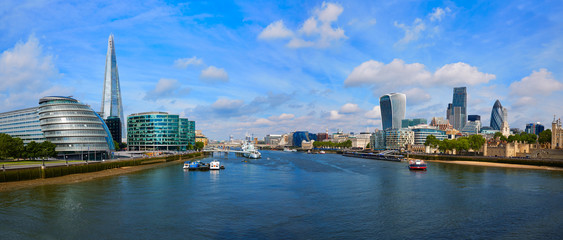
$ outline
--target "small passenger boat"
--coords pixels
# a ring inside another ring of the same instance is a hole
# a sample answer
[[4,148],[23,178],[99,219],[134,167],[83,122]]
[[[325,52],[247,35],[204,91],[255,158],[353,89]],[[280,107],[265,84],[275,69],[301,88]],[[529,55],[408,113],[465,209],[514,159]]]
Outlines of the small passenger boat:
[[210,170],[220,170],[221,168],[220,162],[216,160],[214,160],[210,162],[209,167]]
[[208,171],[209,169],[210,171],[210,165],[199,161],[191,161],[188,166],[188,170]]
[[189,169],[190,162],[189,161],[185,161],[187,162],[184,162],[183,169],[187,169],[185,170]]
[[427,170],[427,164],[422,160],[418,160],[419,159],[415,160],[410,160],[408,166],[409,170]]

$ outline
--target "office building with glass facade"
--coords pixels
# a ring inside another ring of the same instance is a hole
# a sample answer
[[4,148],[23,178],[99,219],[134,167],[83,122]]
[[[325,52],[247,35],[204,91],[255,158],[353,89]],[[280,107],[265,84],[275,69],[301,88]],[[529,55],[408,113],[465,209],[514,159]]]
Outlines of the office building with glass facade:
[[[195,145],[195,122],[189,120],[185,118],[181,118],[177,115],[164,112],[147,112],[129,115],[127,119],[127,137],[128,149],[134,151],[158,151],[162,150],[183,151],[187,150],[189,144]],[[190,140],[193,132],[193,144]]]
[[96,113],[88,106],[71,97],[50,96],[39,99],[39,107],[18,110],[4,113],[0,113],[0,132],[8,134],[14,137],[19,137],[27,144],[32,141],[38,142],[49,141],[56,145],[56,150],[59,156],[63,156],[67,159],[94,160],[109,159],[111,156],[111,151],[115,150],[111,134],[105,123],[97,113]]
[[28,144],[29,142],[34,141],[39,143],[43,142],[45,138],[41,130],[38,112],[38,107],[33,107],[35,108],[30,108],[2,113],[0,113],[0,133],[5,133],[13,137],[19,138],[23,140],[24,144]]
[[496,100],[493,106],[491,114],[490,127],[494,130],[501,130],[502,123],[507,120],[507,109],[502,106],[499,100]]
[[293,133],[293,139],[292,137],[293,142],[293,146],[298,147],[302,147],[302,145],[303,141],[307,142],[316,141],[317,139],[317,135],[315,134],[310,133],[307,131],[297,131]]
[[448,106],[447,113],[447,117],[450,123],[455,129],[460,130],[464,127],[467,121],[467,96],[466,87],[457,87],[453,89],[453,101]]
[[447,138],[446,132],[435,127],[427,126],[422,126],[424,127],[419,127],[411,128],[411,129],[414,133],[414,145],[420,145],[425,143],[426,141],[427,136],[432,135],[433,135],[439,140],[443,140]]
[[380,106],[382,121],[382,126],[383,130],[392,129],[396,129],[401,128],[402,121],[405,117],[406,109],[406,95],[401,93],[392,93],[384,95],[380,98]]
[[419,125],[422,124],[427,124],[427,119],[421,118],[417,118],[415,119],[403,119],[402,122],[401,126],[402,128],[406,128]]
[[389,130],[385,130],[385,135],[386,149],[394,149],[399,150],[397,149],[406,148],[409,143],[410,145],[414,144],[414,132],[410,129],[387,129]]
[[526,124],[525,132],[530,134],[534,134],[538,135],[545,129],[544,125],[543,125],[539,122],[535,123],[532,123]]
[[372,150],[385,150],[386,148],[385,135],[385,131],[377,131],[373,133],[370,138],[370,146]]
[[[113,117],[115,123],[115,118],[119,118],[121,125],[119,129],[122,133],[119,136],[119,141],[115,135],[114,138],[118,143],[122,143],[121,136],[125,135],[125,128],[120,84],[118,70],[115,47],[113,34],[111,34],[108,39],[108,45],[106,57],[106,62],[104,79],[103,92],[101,107],[101,114],[103,119],[106,120]],[[117,128],[112,124],[111,132],[116,132]]]
[[104,120],[112,136],[114,142],[121,143],[122,139],[122,126],[121,119],[118,117],[111,116]]

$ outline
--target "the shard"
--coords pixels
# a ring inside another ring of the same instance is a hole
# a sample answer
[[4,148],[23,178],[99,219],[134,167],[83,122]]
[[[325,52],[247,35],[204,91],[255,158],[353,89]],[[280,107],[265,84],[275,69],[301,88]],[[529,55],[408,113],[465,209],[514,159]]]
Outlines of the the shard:
[[[111,119],[114,121],[119,117],[119,129],[110,129],[111,132],[121,132],[123,137],[125,129],[124,124],[125,120],[123,116],[123,111],[119,78],[113,34],[110,34],[108,41],[108,48],[107,50],[104,83],[103,94],[101,109],[102,118],[105,120]],[[115,139],[117,142],[121,142],[121,139]],[[117,135],[116,133],[111,135]]]

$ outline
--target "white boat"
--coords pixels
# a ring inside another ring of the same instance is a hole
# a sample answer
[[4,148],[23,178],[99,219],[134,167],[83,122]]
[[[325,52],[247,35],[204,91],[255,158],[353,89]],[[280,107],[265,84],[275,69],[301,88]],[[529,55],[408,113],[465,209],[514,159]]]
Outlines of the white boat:
[[295,149],[284,148],[284,150],[282,151],[287,152],[297,152],[297,150]]
[[256,159],[261,158],[261,153],[257,150],[256,150],[254,145],[252,142],[246,141],[245,141],[242,146],[243,156],[247,158],[249,158]]
[[325,154],[325,151],[322,150],[318,153],[321,154]]
[[185,163],[184,161],[183,169],[189,169],[189,165],[190,163],[191,162],[187,161]]
[[253,151],[248,154],[248,158],[256,159],[261,158],[261,153],[256,150]]
[[216,160],[214,160],[210,162],[210,170],[220,170],[220,162]]

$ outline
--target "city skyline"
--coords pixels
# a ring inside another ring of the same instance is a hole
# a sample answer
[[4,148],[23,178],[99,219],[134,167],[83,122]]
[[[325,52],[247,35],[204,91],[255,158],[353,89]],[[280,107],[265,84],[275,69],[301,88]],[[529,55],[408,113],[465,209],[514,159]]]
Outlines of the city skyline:
[[563,10],[562,3],[516,1],[508,3],[467,3],[357,2],[289,1],[281,3],[236,1],[218,4],[199,2],[181,4],[150,2],[143,5],[125,2],[98,2],[74,4],[41,2],[7,2],[2,5],[0,51],[0,90],[1,112],[34,106],[39,98],[52,95],[76,97],[94,109],[101,109],[107,35],[114,33],[118,50],[124,115],[141,112],[164,111],[197,121],[199,129],[212,139],[227,140],[230,134],[240,139],[247,133],[262,135],[305,130],[313,133],[340,130],[357,132],[382,128],[378,97],[391,92],[403,92],[407,98],[406,118],[421,118],[444,117],[453,87],[467,86],[467,115],[480,115],[483,123],[490,123],[491,107],[498,98],[508,110],[510,126],[522,129],[530,122],[542,122],[547,128],[554,115],[563,115],[560,104],[563,100],[563,60],[559,57],[563,52],[563,20],[559,15]]

